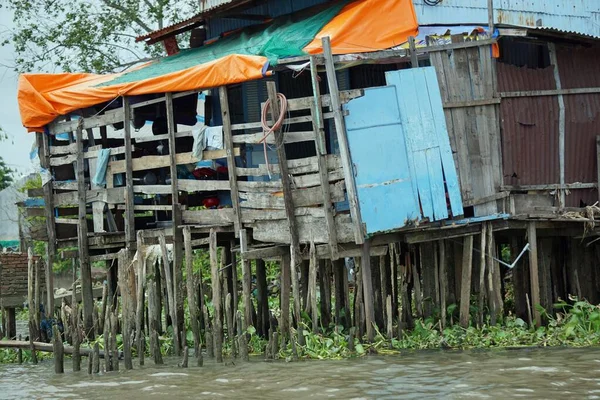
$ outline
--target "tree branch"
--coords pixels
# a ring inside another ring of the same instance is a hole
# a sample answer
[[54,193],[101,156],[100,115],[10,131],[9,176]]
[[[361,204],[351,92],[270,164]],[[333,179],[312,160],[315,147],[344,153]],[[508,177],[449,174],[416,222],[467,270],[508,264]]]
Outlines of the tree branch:
[[131,14],[126,8],[109,0],[102,0],[103,3],[107,6],[114,9],[122,12],[127,15],[143,29],[147,32],[151,32],[155,29],[153,29],[143,22],[140,18],[136,16]]

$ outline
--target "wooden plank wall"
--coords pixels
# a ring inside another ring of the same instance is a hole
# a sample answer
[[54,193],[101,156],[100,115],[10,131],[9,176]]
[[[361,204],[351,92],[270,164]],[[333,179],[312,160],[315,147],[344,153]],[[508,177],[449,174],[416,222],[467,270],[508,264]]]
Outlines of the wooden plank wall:
[[502,181],[501,153],[498,103],[496,87],[496,76],[494,72],[494,60],[491,56],[491,45],[433,52],[430,55],[432,65],[436,68],[446,115],[446,121],[456,164],[458,168],[463,202],[468,205],[474,205],[475,216],[483,216],[498,213],[496,202],[493,196],[499,191]]

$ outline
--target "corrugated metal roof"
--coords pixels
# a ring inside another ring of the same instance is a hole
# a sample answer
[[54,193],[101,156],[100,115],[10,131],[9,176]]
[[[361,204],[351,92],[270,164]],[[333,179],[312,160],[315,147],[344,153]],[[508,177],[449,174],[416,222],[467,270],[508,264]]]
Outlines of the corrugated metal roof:
[[[546,0],[542,1],[526,0],[495,0],[494,24],[502,24],[532,28],[540,26],[560,31],[587,35],[593,37],[600,37],[600,9],[597,0]],[[463,24],[487,24],[488,20],[487,2],[483,0],[444,0],[435,6],[428,6],[424,0],[413,0],[419,24],[424,25]]]

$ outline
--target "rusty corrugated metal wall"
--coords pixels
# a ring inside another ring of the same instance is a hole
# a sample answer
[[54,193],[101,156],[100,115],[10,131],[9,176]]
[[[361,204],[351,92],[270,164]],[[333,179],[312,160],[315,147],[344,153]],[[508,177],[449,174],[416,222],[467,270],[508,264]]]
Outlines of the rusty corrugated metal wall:
[[[600,135],[600,94],[578,94],[564,96],[566,120],[565,139],[565,179],[566,183],[580,182],[585,183],[592,183],[598,181],[597,170],[596,136]],[[557,46],[557,57],[561,82],[563,89],[600,87],[600,75],[597,70],[600,63],[600,52],[598,48],[567,46]],[[598,201],[598,193],[596,189],[573,190],[567,198],[567,206],[578,207],[585,204],[590,205]]]
[[[559,109],[558,96],[538,96],[533,97],[503,98],[501,104],[501,121],[504,179],[505,185],[536,185],[560,183],[559,148]],[[597,173],[596,136],[600,135],[600,94],[564,95],[566,121],[565,128],[565,183],[593,183],[598,180]],[[553,65],[546,66],[541,57],[538,63],[544,68],[534,68],[530,58],[512,57],[511,43],[504,42],[502,50],[505,54],[497,64],[498,84],[499,93],[557,89]],[[556,46],[557,59],[562,89],[600,87],[600,75],[597,71],[600,60],[598,48],[567,45]],[[593,204],[598,198],[597,189],[573,190],[566,200],[566,206],[578,207],[584,204]],[[528,54],[536,53],[531,47]],[[542,46],[547,47],[543,43],[530,46]]]

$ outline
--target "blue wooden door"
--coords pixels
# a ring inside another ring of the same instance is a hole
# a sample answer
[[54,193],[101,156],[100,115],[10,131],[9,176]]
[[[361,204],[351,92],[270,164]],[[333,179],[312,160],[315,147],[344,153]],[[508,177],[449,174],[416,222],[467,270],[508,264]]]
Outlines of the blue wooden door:
[[398,229],[425,219],[431,221],[449,218],[449,207],[453,216],[463,215],[462,202],[458,181],[449,141],[437,78],[433,67],[386,72],[388,86],[366,89],[363,97],[352,100],[346,107],[349,113],[346,117],[347,132],[357,188],[360,210],[367,234],[371,234]]

